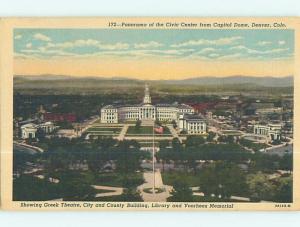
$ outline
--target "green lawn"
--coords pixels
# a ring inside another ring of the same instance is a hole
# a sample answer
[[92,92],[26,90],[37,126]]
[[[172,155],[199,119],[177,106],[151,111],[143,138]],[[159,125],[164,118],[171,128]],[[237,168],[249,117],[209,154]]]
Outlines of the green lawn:
[[[139,128],[134,127],[136,126],[129,126],[128,130],[127,131],[127,135],[133,135],[131,134],[138,135],[152,135],[153,133],[153,127],[151,126],[142,126]],[[155,132],[155,135],[171,135],[171,134],[168,128],[166,127],[164,127],[164,130],[162,134],[158,133]]]
[[100,127],[92,127],[87,130],[88,131],[107,131],[120,132],[122,128],[106,127],[108,128]]
[[92,133],[94,135],[114,135],[119,134],[122,128],[118,127],[92,127],[87,130],[88,133]]
[[260,151],[258,150],[263,149],[269,147],[269,145],[262,143],[256,143],[252,141],[246,139],[242,139],[240,142],[241,145],[249,148],[254,150],[255,151]]

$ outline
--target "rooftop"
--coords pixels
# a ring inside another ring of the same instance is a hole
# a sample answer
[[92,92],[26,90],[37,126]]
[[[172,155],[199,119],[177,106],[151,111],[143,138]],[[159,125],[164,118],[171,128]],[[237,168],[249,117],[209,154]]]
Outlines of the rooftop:
[[196,121],[200,120],[204,120],[204,118],[202,116],[194,114],[184,114],[184,119],[185,119],[188,121],[198,120]]
[[[160,103],[152,106],[161,107],[170,107],[182,109],[192,109],[194,108],[190,106],[185,104],[181,104],[175,103],[171,104],[165,103]],[[140,107],[149,105],[150,104],[145,104],[141,103],[143,104],[135,104],[129,105],[123,104],[125,105],[119,104],[113,104],[107,105],[101,108],[104,109],[113,109],[125,107]]]

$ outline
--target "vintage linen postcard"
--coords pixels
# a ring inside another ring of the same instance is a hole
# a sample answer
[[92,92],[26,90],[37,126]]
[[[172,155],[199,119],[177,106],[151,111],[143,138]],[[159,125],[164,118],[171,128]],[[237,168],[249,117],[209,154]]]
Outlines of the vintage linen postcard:
[[300,206],[300,187],[299,126],[299,64],[300,18],[130,18],[112,17],[108,18],[1,18],[0,23],[1,127],[1,208],[9,210],[133,210],[146,211],[187,210],[192,211],[215,210],[275,210],[279,211],[298,210]]

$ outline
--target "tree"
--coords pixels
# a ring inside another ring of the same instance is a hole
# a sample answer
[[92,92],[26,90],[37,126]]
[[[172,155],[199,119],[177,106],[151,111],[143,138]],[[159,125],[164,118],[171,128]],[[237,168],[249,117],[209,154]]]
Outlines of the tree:
[[272,155],[264,153],[259,152],[254,154],[253,154],[251,158],[250,168],[253,172],[257,172],[258,171],[271,173],[278,169],[279,167],[279,163],[281,159],[278,155]]
[[39,155],[37,154],[30,154],[23,151],[19,150],[14,147],[13,154],[13,169],[14,173],[16,173],[20,174],[26,169],[28,161],[29,162],[35,162]]
[[244,195],[247,193],[248,189],[246,182],[245,174],[241,170],[237,165],[232,163],[226,162],[217,162],[206,167],[201,171],[200,180],[200,188],[203,193],[208,196],[212,194],[218,197],[228,199],[233,195]]
[[169,147],[169,141],[167,140],[160,140],[159,143],[159,148],[162,149],[167,147],[168,145]]
[[187,162],[188,167],[193,169],[194,175],[196,175],[197,171],[198,164],[196,159],[195,161],[195,159],[192,155],[191,158],[188,159]]
[[105,150],[109,148],[110,147],[114,146],[117,142],[117,140],[116,140],[111,137],[101,137],[96,140],[93,140],[93,145],[97,146],[95,147],[100,147],[104,149],[102,150]]
[[46,179],[40,179],[31,175],[26,174],[22,175],[21,175],[13,180],[13,200],[16,201],[43,201],[55,199],[60,198],[62,197],[60,187],[60,183],[56,184],[49,182],[49,180],[45,178]]
[[89,169],[90,170],[92,171],[95,176],[97,176],[99,172],[104,166],[104,165],[106,162],[106,160],[103,160],[101,156],[101,152],[99,152],[96,150],[91,150],[88,155],[88,159],[87,161]]
[[133,188],[126,188],[121,196],[120,201],[137,202],[142,202],[143,200],[140,194],[140,192]]
[[70,162],[71,162],[70,156],[69,156],[71,152],[66,151],[65,148],[61,147],[57,147],[55,150],[51,150],[45,153],[45,157],[47,158],[46,163],[46,169],[49,175],[49,176],[58,170],[68,170]]
[[291,154],[286,154],[280,159],[279,164],[279,168],[283,170],[292,171],[293,167],[293,158]]
[[69,171],[64,173],[65,174],[62,180],[61,178],[61,185],[60,185],[62,193],[63,199],[65,201],[80,201],[91,200],[95,197],[96,191],[91,185],[91,182],[90,182],[79,174],[75,172]]
[[69,122],[65,120],[63,121],[55,123],[61,128],[59,129],[74,129],[74,128],[71,122]]
[[172,120],[173,129],[174,127],[176,129],[177,128],[177,124],[175,120]]
[[222,135],[224,136],[219,136],[218,139],[219,142],[228,143],[234,143],[234,136],[231,135],[227,136],[226,136]]
[[172,143],[172,147],[174,151],[180,151],[182,147],[180,142],[178,138],[173,138]]
[[249,191],[250,193],[251,199],[255,201],[266,200],[272,200],[274,196],[275,192],[275,187],[269,180],[267,175],[260,172],[256,173],[258,174],[251,174],[247,176],[247,183],[249,187]]
[[216,133],[212,132],[208,132],[207,141],[209,142],[213,142],[214,139],[216,135]]
[[130,148],[130,142],[125,140],[120,142],[118,146],[114,152],[117,152],[118,156],[117,155],[116,165],[117,171],[121,173],[129,173],[137,171],[140,167],[140,162],[143,156],[142,155],[138,148]]
[[141,126],[141,120],[137,120],[135,126],[135,130],[138,130],[136,131],[140,130]]
[[195,135],[189,135],[189,137],[188,135],[185,143],[187,148],[188,147],[197,147],[205,143],[205,139],[201,136]]
[[141,146],[140,143],[135,140],[129,140],[129,146],[133,148],[138,148],[139,150]]
[[168,199],[171,202],[192,202],[194,201],[193,197],[193,193],[188,184],[183,180],[184,181],[175,181],[173,187],[173,189],[170,194],[173,196]]
[[278,182],[279,186],[278,186],[274,197],[276,202],[285,203],[289,203],[293,202],[293,198],[292,183],[292,177],[285,177],[283,178],[279,178]]
[[44,139],[46,134],[42,128],[38,128],[36,132],[36,138],[40,139],[38,140],[43,140]]

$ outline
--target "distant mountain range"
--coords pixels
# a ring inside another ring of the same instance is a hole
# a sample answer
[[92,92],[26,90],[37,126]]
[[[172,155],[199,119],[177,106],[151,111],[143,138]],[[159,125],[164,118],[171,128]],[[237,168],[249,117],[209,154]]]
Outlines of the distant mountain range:
[[[250,84],[259,86],[274,87],[288,87],[293,86],[294,82],[293,76],[277,77],[263,76],[265,77],[241,76],[230,76],[226,77],[198,77],[180,80],[163,80],[149,81],[149,83],[154,82],[159,82],[164,84],[187,85],[227,85]],[[125,81],[137,83],[144,83],[148,81],[121,77],[114,77],[108,78],[91,76],[85,77],[78,77],[63,75],[50,75],[28,76],[18,75],[14,77],[17,81],[39,80],[48,81],[75,80],[78,81],[120,81],[125,82]]]
[[262,77],[242,76],[231,76],[227,77],[200,77],[181,80],[173,80],[169,81],[170,83],[175,84],[181,84],[202,85],[224,85],[245,84],[250,84],[262,86],[273,87],[284,87],[293,86],[293,80],[294,82],[293,76],[279,77]]

